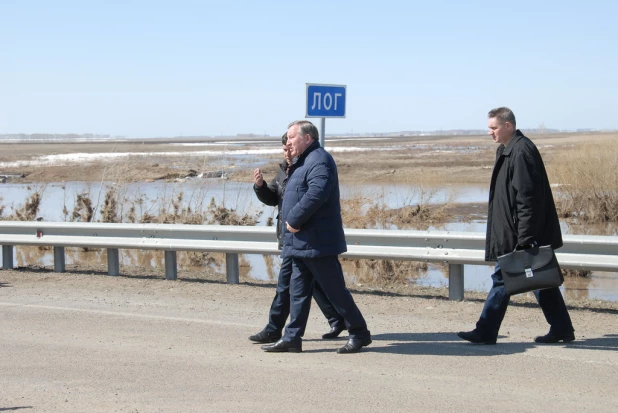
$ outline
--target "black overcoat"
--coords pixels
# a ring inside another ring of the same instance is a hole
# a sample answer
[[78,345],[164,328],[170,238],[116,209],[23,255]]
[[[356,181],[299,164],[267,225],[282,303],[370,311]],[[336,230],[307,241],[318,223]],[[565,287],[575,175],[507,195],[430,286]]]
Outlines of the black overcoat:
[[560,226],[552,193],[545,168],[540,154],[534,143],[518,130],[507,146],[501,145],[497,148],[496,161],[492,174],[489,197],[485,257],[486,261],[495,261],[497,257],[514,250],[517,244],[526,245],[536,242],[540,246],[551,245],[555,250],[563,245]]

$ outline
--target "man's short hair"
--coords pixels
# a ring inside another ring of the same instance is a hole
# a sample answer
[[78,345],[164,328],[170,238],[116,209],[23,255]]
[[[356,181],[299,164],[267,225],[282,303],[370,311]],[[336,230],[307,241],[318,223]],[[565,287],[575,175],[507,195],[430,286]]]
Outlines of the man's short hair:
[[286,145],[287,143],[288,138],[287,133],[287,132],[283,134],[281,139],[282,143],[282,145]]
[[319,140],[319,132],[315,125],[313,125],[310,121],[304,120],[299,120],[290,123],[287,128],[289,128],[295,125],[300,125],[300,132],[303,136],[307,134],[314,140]]
[[490,110],[488,114],[488,118],[498,118],[503,125],[506,121],[510,123],[516,128],[516,121],[515,116],[512,110],[507,107],[501,107]]

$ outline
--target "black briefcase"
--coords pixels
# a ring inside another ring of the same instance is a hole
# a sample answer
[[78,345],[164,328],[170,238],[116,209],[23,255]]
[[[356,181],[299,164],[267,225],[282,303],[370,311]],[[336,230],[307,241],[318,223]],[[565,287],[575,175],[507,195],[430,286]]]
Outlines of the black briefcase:
[[564,282],[562,273],[552,248],[549,246],[535,247],[524,250],[515,251],[498,257],[497,259],[502,275],[507,294],[511,295],[523,293],[536,290],[558,287]]

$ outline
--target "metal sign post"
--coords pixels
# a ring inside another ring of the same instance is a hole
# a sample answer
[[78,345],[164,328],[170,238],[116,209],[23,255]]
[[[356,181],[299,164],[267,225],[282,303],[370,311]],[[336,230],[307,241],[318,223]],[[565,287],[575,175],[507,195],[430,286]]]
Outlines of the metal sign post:
[[346,85],[337,85],[315,84],[306,83],[306,118],[316,117],[321,118],[320,127],[320,144],[324,149],[325,145],[325,122],[326,118],[346,118],[346,105],[347,97],[346,92],[347,88]]

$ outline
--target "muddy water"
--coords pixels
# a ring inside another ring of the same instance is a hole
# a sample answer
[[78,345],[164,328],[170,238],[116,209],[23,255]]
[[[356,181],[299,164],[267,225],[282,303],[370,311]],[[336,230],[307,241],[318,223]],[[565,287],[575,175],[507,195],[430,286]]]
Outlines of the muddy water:
[[[266,219],[275,216],[274,208],[264,206],[256,200],[250,183],[239,183],[216,179],[201,179],[175,183],[137,183],[115,188],[126,203],[139,202],[143,212],[158,210],[161,199],[175,199],[182,191],[184,204],[193,206],[206,205],[213,199],[242,214],[263,211],[258,225],[265,225]],[[69,219],[63,212],[64,208],[71,213],[76,195],[87,193],[94,206],[100,208],[105,194],[110,185],[88,184],[81,182],[67,182],[40,186],[20,184],[10,184],[0,185],[0,205],[5,205],[4,216],[10,215],[13,209],[18,209],[33,191],[42,191],[42,201],[38,216],[45,221],[64,221]],[[417,203],[420,197],[427,197],[427,190],[406,185],[342,185],[342,198],[350,198],[362,195],[394,208]],[[611,273],[594,273],[588,278],[567,278],[562,290],[568,299],[586,298],[618,301],[618,277]],[[392,281],[426,286],[443,287],[448,285],[448,276],[443,267],[430,265],[419,270],[402,269],[400,279]],[[279,268],[279,258],[245,254],[242,269],[249,277],[262,280],[276,280]],[[486,188],[478,186],[463,186],[454,190],[449,188],[432,191],[431,202],[485,202],[487,197]],[[154,251],[123,250],[120,255],[121,266],[139,265],[145,267],[162,268],[164,264],[163,253]],[[19,266],[34,265],[53,266],[53,251],[30,247],[15,247],[15,262]],[[464,270],[466,290],[487,291],[491,285],[492,267],[465,265]],[[74,249],[67,249],[66,264],[84,263],[106,265],[105,251],[93,251],[85,252]],[[485,230],[485,222],[481,219],[463,223],[453,222],[439,228],[428,229],[478,232]],[[371,275],[361,277],[357,267],[344,265],[349,284],[364,284]],[[200,257],[180,253],[178,260],[180,273],[183,269],[195,266]],[[219,261],[209,264],[224,273],[223,263]]]
[[[86,196],[90,199],[95,210],[99,212],[103,204],[106,192],[113,188],[118,194],[125,213],[130,205],[137,205],[138,213],[156,213],[160,206],[169,206],[182,192],[183,206],[191,206],[194,211],[196,207],[206,207],[210,200],[214,199],[217,205],[224,205],[241,213],[263,208],[255,197],[250,184],[231,182],[220,179],[196,179],[182,182],[169,183],[165,182],[137,183],[122,185],[76,182],[40,184],[8,184],[0,185],[0,204],[5,206],[3,216],[11,215],[13,209],[18,209],[31,194],[38,191],[41,195],[42,200],[38,215],[42,219],[48,221],[68,221],[73,210],[77,196],[81,194]],[[65,206],[68,211],[68,217],[63,212]]]
[[[95,208],[101,206],[107,191],[114,188],[126,205],[141,199],[147,206],[163,199],[171,200],[176,198],[182,192],[185,205],[195,204],[203,200],[209,202],[212,197],[217,202],[245,213],[256,208],[263,209],[263,205],[256,199],[252,189],[252,183],[231,182],[220,179],[193,179],[182,182],[168,182],[136,183],[122,185],[76,182],[40,184],[8,184],[0,185],[0,204],[5,206],[4,216],[11,214],[12,209],[20,208],[29,195],[37,191],[41,193],[42,202],[40,207],[39,216],[48,221],[64,221],[63,208],[72,210],[78,194],[86,194],[91,200]],[[457,188],[440,188],[436,190],[405,185],[377,185],[356,184],[341,186],[341,197],[347,199],[362,196],[384,204],[391,209],[416,204],[421,200],[427,203],[457,202],[462,203],[487,202],[487,190],[479,186],[461,186]]]

